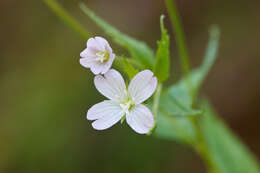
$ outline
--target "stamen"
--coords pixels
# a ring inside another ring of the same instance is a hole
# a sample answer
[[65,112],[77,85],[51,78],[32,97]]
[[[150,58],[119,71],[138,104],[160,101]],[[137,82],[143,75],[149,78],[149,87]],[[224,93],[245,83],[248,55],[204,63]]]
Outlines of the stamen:
[[131,99],[128,98],[126,102],[121,103],[120,106],[123,110],[124,112],[128,114],[131,109],[133,108],[134,104]]
[[100,51],[96,53],[97,59],[96,57],[96,61],[98,61],[102,63],[107,62],[109,58],[109,53],[106,51]]

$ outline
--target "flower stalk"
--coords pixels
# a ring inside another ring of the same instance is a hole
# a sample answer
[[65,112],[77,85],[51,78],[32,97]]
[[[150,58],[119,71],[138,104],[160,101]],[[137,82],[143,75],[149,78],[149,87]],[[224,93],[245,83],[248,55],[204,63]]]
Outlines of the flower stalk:
[[149,135],[151,135],[155,129],[157,125],[157,116],[159,112],[159,105],[161,93],[163,85],[160,83],[158,83],[157,89],[153,99],[153,110],[154,122],[154,126],[153,126],[148,134]]
[[[173,28],[176,35],[176,40],[181,60],[182,70],[184,74],[184,77],[187,88],[192,102],[194,102],[195,93],[190,76],[190,71],[189,56],[187,46],[185,40],[184,34],[180,18],[178,11],[174,2],[174,0],[165,0],[166,5],[171,19],[172,25]],[[192,145],[193,147],[204,160],[207,166],[208,170],[212,173],[217,173],[216,169],[213,163],[214,163],[210,158],[208,149],[207,149],[200,125],[198,117],[191,117],[191,121],[193,124],[196,135],[196,140],[194,144]]]
[[190,69],[189,56],[184,34],[183,29],[178,11],[175,5],[173,0],[165,0],[166,6],[171,19],[172,27],[174,30],[175,35],[181,61],[182,69],[189,92],[191,98],[194,98],[194,93],[192,85],[192,82],[190,78]]

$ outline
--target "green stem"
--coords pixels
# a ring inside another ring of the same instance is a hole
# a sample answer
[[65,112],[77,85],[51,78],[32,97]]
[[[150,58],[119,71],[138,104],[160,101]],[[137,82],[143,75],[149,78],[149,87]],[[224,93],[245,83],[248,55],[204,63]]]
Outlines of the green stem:
[[157,121],[157,116],[159,107],[160,97],[162,89],[162,85],[163,84],[159,83],[154,97],[153,104],[153,109],[154,119],[156,123]]
[[173,0],[165,0],[165,1],[169,15],[170,15],[172,26],[174,28],[174,32],[176,37],[177,46],[179,51],[180,59],[181,57],[182,70],[184,74],[186,83],[191,97],[192,99],[194,96],[194,92],[192,86],[192,82],[189,76],[190,72],[190,68],[188,50],[186,44],[184,35],[180,18],[178,11],[175,5]]
[[152,134],[152,133],[155,129],[157,125],[157,118],[159,107],[160,98],[162,89],[162,85],[163,84],[159,83],[158,84],[155,95],[154,94],[153,105],[153,110],[154,122],[154,126],[153,126],[148,134],[148,135]]
[[[190,75],[190,68],[188,50],[186,44],[184,35],[180,18],[179,14],[173,0],[165,0],[166,5],[171,19],[175,34],[180,57],[181,58],[182,70],[184,74],[185,80],[189,92],[190,98],[191,96],[192,102],[194,100],[195,92],[193,88],[191,79],[189,73]],[[203,135],[199,122],[199,119],[196,117],[191,117],[194,128],[196,132],[196,140],[193,145],[194,148],[202,158],[207,166],[209,171],[212,173],[216,173],[218,172],[213,161],[211,157],[205,141]]]
[[44,1],[49,8],[67,25],[73,29],[80,37],[86,40],[90,37],[91,37],[91,35],[88,31],[84,29],[84,27],[75,20],[63,7],[54,0],[44,0]]

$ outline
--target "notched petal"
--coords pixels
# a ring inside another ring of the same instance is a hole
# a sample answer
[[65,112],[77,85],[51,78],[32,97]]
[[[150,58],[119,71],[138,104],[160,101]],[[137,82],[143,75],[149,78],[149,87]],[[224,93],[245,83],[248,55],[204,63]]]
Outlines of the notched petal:
[[125,99],[126,97],[126,88],[125,83],[123,78],[119,72],[113,69],[110,70],[104,74],[104,77],[100,75],[96,76],[94,79],[94,83],[98,91],[106,97],[112,100],[120,102],[120,101]]
[[157,86],[157,78],[155,77],[153,77],[153,72],[152,72],[149,70],[146,70],[139,72],[132,80],[129,85],[128,91],[131,97],[131,98],[135,104],[139,104],[148,99],[154,92]]
[[90,120],[95,120],[92,124],[93,128],[97,130],[102,130],[106,129],[110,127],[116,123],[124,116],[124,112],[120,107],[119,105],[112,101],[107,100],[96,104],[89,109],[87,113],[87,119]]
[[141,104],[137,105],[126,115],[126,120],[130,127],[135,131],[140,134],[145,134],[149,133],[150,129],[154,126],[154,118],[150,110],[145,106]]

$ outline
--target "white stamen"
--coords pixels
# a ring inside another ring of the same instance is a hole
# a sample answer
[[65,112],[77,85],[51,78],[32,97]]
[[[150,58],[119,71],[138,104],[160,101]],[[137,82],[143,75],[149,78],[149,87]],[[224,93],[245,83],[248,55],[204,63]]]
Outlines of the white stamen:
[[122,108],[124,112],[128,114],[130,109],[131,109],[134,103],[129,99],[127,99],[129,100],[125,102],[120,104],[121,109]]
[[95,60],[100,62],[103,63],[108,60],[108,56],[106,55],[109,53],[101,51],[99,52],[96,53],[97,58],[96,56]]

